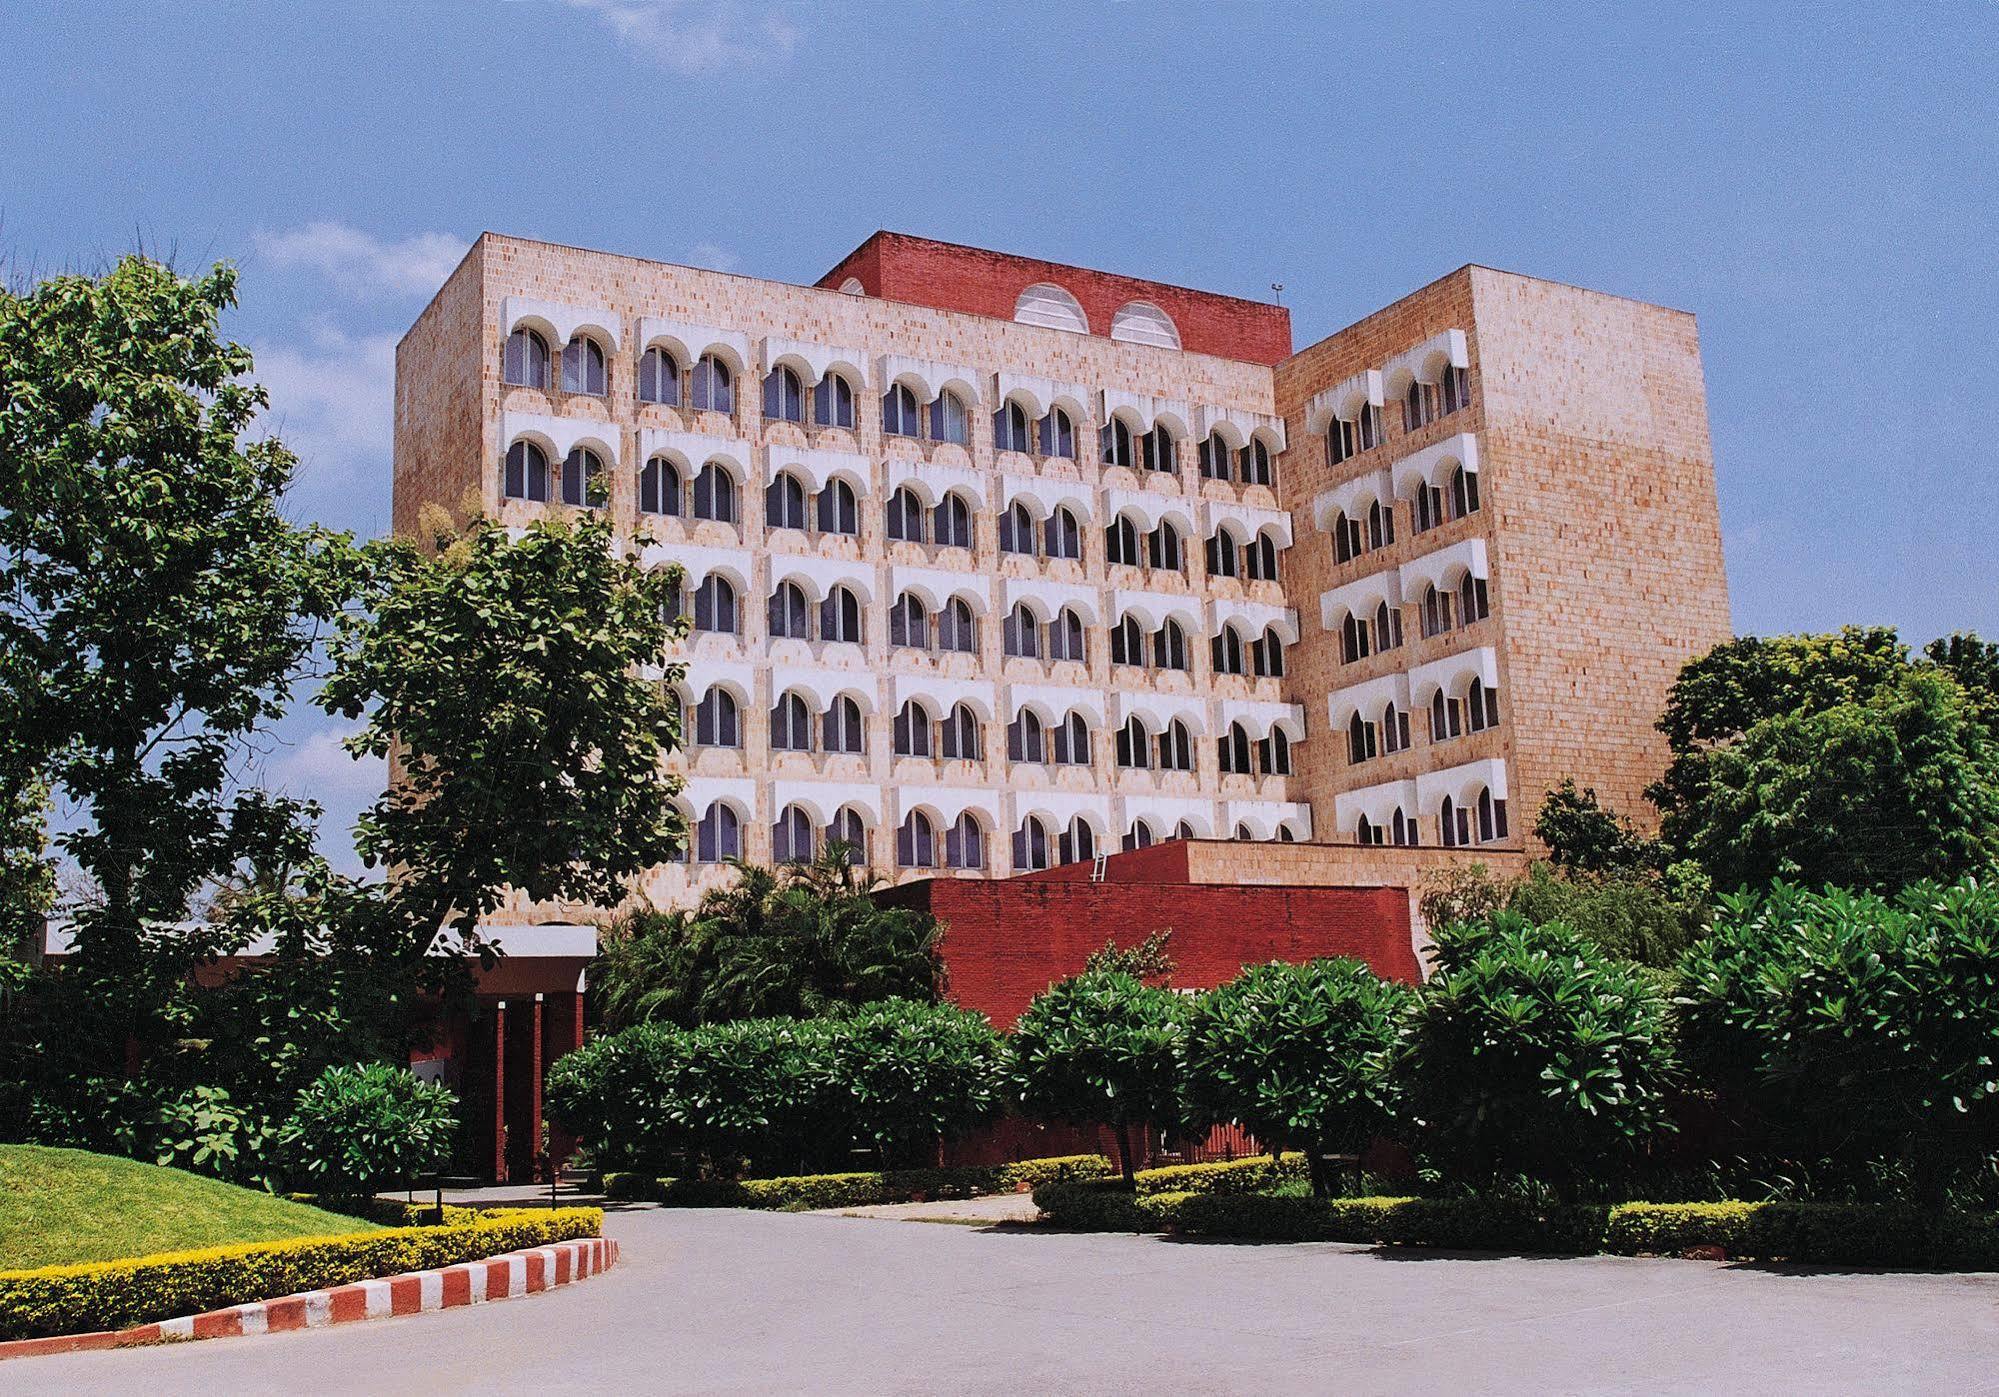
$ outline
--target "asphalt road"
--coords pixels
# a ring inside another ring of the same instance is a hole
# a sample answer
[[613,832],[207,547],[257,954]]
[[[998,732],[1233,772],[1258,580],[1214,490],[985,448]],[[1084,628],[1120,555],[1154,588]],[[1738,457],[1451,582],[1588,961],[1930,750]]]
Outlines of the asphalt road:
[[152,1393],[657,1392],[1286,1392],[1891,1391],[1999,1392],[1999,1276],[1845,1273],[1663,1260],[1484,1258],[1320,1245],[1231,1245],[828,1216],[638,1209],[612,1216],[622,1261],[608,1274],[537,1297],[319,1331],[7,1362],[0,1366],[0,1393]]

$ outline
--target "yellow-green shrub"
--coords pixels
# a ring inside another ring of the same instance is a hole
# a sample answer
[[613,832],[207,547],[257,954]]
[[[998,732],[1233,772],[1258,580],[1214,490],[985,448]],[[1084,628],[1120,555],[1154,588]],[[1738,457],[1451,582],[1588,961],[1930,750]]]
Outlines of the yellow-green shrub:
[[1078,1155],[1022,1161],[1003,1165],[885,1171],[868,1171],[744,1180],[654,1179],[631,1173],[606,1173],[603,1182],[608,1197],[656,1201],[669,1206],[777,1209],[814,1209],[862,1206],[976,1196],[1055,1182],[1102,1177],[1112,1169],[1103,1155]]
[[0,1272],[0,1340],[115,1329],[315,1289],[484,1258],[513,1250],[601,1234],[602,1210],[594,1208],[496,1211],[467,1222],[431,1227],[409,1227],[346,1235],[228,1246],[97,1263]]
[[1170,1166],[1140,1171],[1134,1176],[1138,1195],[1171,1192],[1228,1194],[1261,1193],[1281,1183],[1306,1179],[1306,1156],[1299,1152],[1287,1152],[1274,1161],[1269,1155],[1251,1156],[1232,1161]]

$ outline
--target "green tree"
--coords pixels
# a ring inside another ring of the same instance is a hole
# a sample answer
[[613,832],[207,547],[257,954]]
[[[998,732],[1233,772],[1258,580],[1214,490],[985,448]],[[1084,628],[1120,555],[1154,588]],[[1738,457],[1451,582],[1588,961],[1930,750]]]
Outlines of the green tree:
[[1627,819],[1601,806],[1593,788],[1578,789],[1573,778],[1566,777],[1547,793],[1536,819],[1533,835],[1549,848],[1551,861],[1566,872],[1593,874],[1642,871],[1657,865],[1657,850],[1653,842],[1640,835]]
[[935,918],[916,909],[879,906],[872,895],[884,885],[879,875],[851,863],[844,845],[825,849],[812,862],[772,868],[737,862],[732,882],[708,891],[693,911],[638,908],[616,919],[605,930],[602,961],[592,978],[604,1021],[614,1025],[660,1020],[688,1025],[781,1015],[811,1017],[890,997],[936,1002],[944,987],[937,951],[941,930]]
[[1132,1127],[1176,1118],[1178,1106],[1178,1046],[1185,1016],[1185,999],[1119,971],[1095,971],[1058,982],[1033,1000],[1018,1020],[1009,1045],[1011,1084],[1025,1112],[1040,1119],[1107,1125],[1113,1130],[1124,1180],[1132,1182],[1135,1171]]
[[1644,969],[1612,958],[1561,924],[1537,926],[1517,913],[1502,910],[1484,920],[1437,929],[1438,972],[1420,991],[1393,1060],[1392,1076],[1422,1153],[1453,1177],[1480,1187],[1519,1175],[1549,1183],[1566,1194],[1632,1160],[1643,1143],[1670,1126],[1666,1103],[1676,1075],[1663,994]]
[[363,610],[342,616],[333,649],[334,670],[319,700],[328,711],[364,724],[347,746],[358,754],[397,757],[397,780],[358,823],[356,843],[366,862],[392,871],[394,895],[410,906],[410,922],[454,929],[466,945],[509,886],[536,900],[612,904],[623,898],[630,877],[669,858],[685,834],[669,800],[679,784],[661,770],[662,758],[678,741],[677,713],[658,671],[673,626],[665,617],[677,570],[649,570],[614,549],[610,521],[594,516],[579,522],[539,521],[516,537],[495,521],[476,518],[460,535],[435,537],[433,550],[399,539],[370,544]]
[[1330,1190],[1323,1155],[1358,1152],[1388,1124],[1386,1057],[1396,1042],[1411,988],[1376,976],[1363,961],[1324,958],[1303,964],[1276,962],[1250,968],[1228,983],[1197,998],[1189,1014],[1180,1053],[1186,1122],[1198,1130],[1225,1121],[1238,1121],[1275,1155],[1288,1148],[1306,1151],[1315,1194]]
[[1113,937],[1086,958],[1085,971],[1116,971],[1128,974],[1148,984],[1163,986],[1169,982],[1176,968],[1176,963],[1170,951],[1171,927],[1150,932],[1136,944],[1121,948]]
[[1002,1104],[1002,1042],[984,1015],[952,1006],[898,999],[868,1004],[833,1021],[832,1072],[850,1100],[855,1142],[874,1147],[889,1166],[935,1164],[938,1140],[954,1137],[997,1114]]
[[251,355],[219,334],[219,315],[235,303],[236,273],[225,265],[191,280],[144,256],[128,256],[102,277],[60,275],[18,295],[0,292],[0,788],[12,806],[44,786],[84,816],[59,842],[93,883],[97,895],[74,915],[76,952],[61,974],[60,1007],[46,1006],[39,1069],[122,1074],[128,1044],[146,1061],[183,1031],[189,969],[215,948],[174,930],[196,889],[274,844],[291,841],[311,808],[233,787],[233,764],[283,710],[318,634],[353,592],[355,556],[345,537],[290,524],[282,504],[296,461],[277,439],[246,440],[267,397],[249,378]]
[[1549,864],[1536,862],[1511,886],[1504,905],[1537,924],[1560,922],[1611,956],[1659,969],[1673,968],[1686,948],[1703,932],[1707,910],[1703,899],[1679,896],[1668,889],[1673,881],[1629,872],[1558,876]]
[[330,1068],[299,1093],[288,1120],[278,1134],[277,1146],[290,1180],[300,1188],[337,1197],[369,1197],[383,1187],[405,1187],[440,1168],[449,1155],[456,1128],[457,1099],[445,1086],[423,1083],[405,1067],[372,1063]]
[[1854,1180],[1874,1161],[1892,1160],[1932,1202],[1975,1165],[1988,1170],[1999,1147],[1999,1075],[1993,1066],[1999,1038],[1999,886],[1966,882],[1911,887],[1892,898],[1837,889],[1819,893],[1781,883],[1760,896],[1723,897],[1712,935],[1692,947],[1683,963],[1682,1030],[1691,1066],[1744,1119],[1756,1148],[1810,1170],[1825,1163]]

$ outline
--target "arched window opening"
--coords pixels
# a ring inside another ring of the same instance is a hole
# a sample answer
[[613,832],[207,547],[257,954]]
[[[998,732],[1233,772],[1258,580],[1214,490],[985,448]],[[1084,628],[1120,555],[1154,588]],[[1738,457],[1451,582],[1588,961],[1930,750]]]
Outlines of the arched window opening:
[[1146,471],[1162,473],[1176,473],[1178,466],[1176,441],[1170,429],[1165,423],[1157,423],[1141,439],[1142,466]]
[[1441,688],[1433,694],[1430,717],[1430,736],[1433,743],[1454,739],[1462,735],[1462,708],[1459,700],[1447,697]]
[[1259,677],[1283,677],[1285,673],[1284,651],[1282,639],[1274,627],[1266,630],[1261,637],[1251,642],[1251,656],[1253,673]]
[[1191,730],[1183,720],[1173,719],[1159,737],[1159,765],[1162,770],[1188,772],[1194,769],[1194,748]]
[[790,366],[780,365],[766,373],[763,385],[763,416],[768,420],[802,424],[804,419],[804,389],[799,376]]
[[1040,653],[1039,638],[1039,625],[1034,613],[1021,602],[1009,612],[1003,624],[1003,652],[1005,656],[1021,658],[1038,658]]
[[1033,517],[1026,503],[1017,500],[1003,512],[998,525],[999,547],[1001,552],[1031,556],[1035,553],[1036,528]]
[[1498,726],[1498,702],[1496,689],[1485,686],[1479,678],[1475,677],[1469,682],[1465,704],[1467,729],[1471,732],[1477,732]]
[[794,692],[782,695],[770,714],[770,745],[773,751],[788,751],[809,752],[811,748],[812,723],[811,715],[803,698]]
[[1384,832],[1381,827],[1374,825],[1364,813],[1357,818],[1355,840],[1356,844],[1363,846],[1379,845],[1384,842]]
[[947,652],[972,654],[977,652],[977,638],[976,621],[970,605],[963,598],[953,598],[938,616],[938,649]]
[[844,585],[836,585],[821,604],[820,640],[861,645],[863,641],[862,612],[860,601],[852,589]]
[[641,357],[639,368],[639,396],[641,401],[675,407],[681,404],[681,368],[671,353],[663,347],[655,346],[646,350]]
[[949,390],[943,392],[932,402],[930,412],[930,438],[935,441],[963,446],[968,444],[968,414],[964,400]]
[[719,574],[709,574],[696,589],[693,624],[696,631],[735,635],[739,627],[736,589],[730,581]]
[[1458,589],[1458,609],[1461,625],[1470,625],[1487,618],[1489,614],[1488,585],[1486,579],[1473,576],[1468,571]]
[[1409,749],[1411,745],[1410,714],[1391,702],[1384,706],[1381,719],[1382,747],[1385,752],[1392,753]]
[[931,718],[928,709],[919,701],[913,699],[905,702],[898,712],[893,725],[893,752],[895,756],[928,758],[933,755]]
[[1120,514],[1106,528],[1105,534],[1107,563],[1134,566],[1139,566],[1143,556],[1140,550],[1139,537],[1135,524],[1129,516]]
[[1059,862],[1064,863],[1080,862],[1092,860],[1095,854],[1095,836],[1093,828],[1080,816],[1076,816],[1059,838]]
[[816,384],[813,390],[813,423],[820,427],[836,427],[852,430],[855,426],[855,400],[853,388],[844,377],[837,373],[829,373]]
[[864,866],[868,859],[868,839],[866,826],[860,811],[850,808],[844,808],[836,813],[833,820],[826,828],[825,835],[828,849],[841,849],[849,866]]
[[1018,402],[1009,399],[993,413],[995,450],[1028,453],[1032,444],[1026,412]]
[[1040,456],[1073,460],[1076,454],[1075,435],[1073,423],[1066,410],[1054,408],[1037,422],[1037,441]]
[[1349,764],[1358,765],[1377,756],[1377,730],[1375,724],[1366,721],[1357,713],[1351,717],[1348,727]]
[[712,354],[703,356],[696,364],[690,376],[690,398],[693,409],[733,414],[733,376],[728,364]]
[[605,351],[594,340],[586,336],[579,335],[572,338],[565,347],[562,356],[562,390],[567,393],[604,396],[607,392]]
[[735,699],[727,690],[718,687],[709,689],[696,706],[696,745],[705,747],[736,748],[741,746],[741,728],[739,708]]
[[885,434],[912,438],[921,436],[921,419],[914,392],[905,385],[895,384],[883,396],[883,430]]
[[1416,531],[1420,534],[1440,526],[1445,521],[1443,495],[1438,487],[1422,482],[1417,486],[1412,503],[1412,514]]
[[1278,551],[1274,535],[1268,532],[1260,532],[1245,550],[1247,557],[1247,573],[1251,580],[1278,581]]
[[1140,666],[1144,664],[1144,632],[1136,617],[1131,615],[1125,615],[1113,626],[1110,636],[1110,657],[1112,665],[1129,666]]
[[979,722],[976,714],[969,705],[962,702],[954,706],[941,728],[940,750],[942,758],[967,761],[982,761],[983,755]]
[[1400,609],[1389,606],[1385,599],[1377,604],[1374,622],[1374,636],[1375,647],[1379,652],[1399,648],[1403,642],[1403,635]]
[[709,461],[696,475],[693,490],[693,514],[695,518],[733,524],[737,519],[735,479],[729,470],[717,461]]
[[1226,734],[1218,740],[1220,770],[1223,774],[1254,775],[1251,752],[1252,744],[1246,729],[1239,721],[1231,724]]
[[1153,664],[1160,669],[1182,671],[1189,669],[1189,658],[1185,630],[1178,621],[1170,618],[1153,634]]
[[1239,452],[1239,471],[1241,484],[1271,486],[1273,482],[1271,458],[1267,444],[1259,438],[1252,438]]
[[547,456],[536,444],[518,440],[509,448],[505,460],[503,487],[506,498],[546,504],[548,497],[549,466]]
[[1150,826],[1145,820],[1139,819],[1134,821],[1123,837],[1121,845],[1123,851],[1128,852],[1151,847],[1154,842],[1154,836]]
[[1462,518],[1480,509],[1478,475],[1462,466],[1455,468],[1451,483],[1453,518]]
[[905,868],[927,868],[935,866],[935,850],[934,829],[930,818],[920,811],[912,811],[905,819],[898,831],[897,844],[898,865]]
[[773,477],[766,489],[766,527],[773,529],[805,530],[806,525],[805,493],[802,483],[793,475],[782,472]]
[[1211,433],[1201,441],[1198,449],[1199,473],[1203,479],[1229,480],[1231,471],[1231,451],[1225,439],[1218,433]]
[[1066,506],[1058,506],[1049,516],[1044,529],[1047,556],[1052,559],[1080,560],[1081,555],[1081,526],[1073,511]]
[[1441,370],[1439,387],[1443,414],[1449,414],[1469,405],[1469,390],[1468,367],[1452,365]]
[[1129,426],[1122,418],[1113,418],[1101,429],[1103,447],[1102,456],[1103,464],[1131,468],[1134,460],[1132,434]]
[[1147,564],[1151,569],[1178,572],[1182,571],[1184,560],[1180,530],[1169,520],[1162,520],[1146,537]]
[[661,457],[653,457],[642,467],[639,492],[641,513],[678,517],[682,511],[682,484],[679,471],[673,463]]
[[1432,584],[1426,587],[1420,610],[1421,627],[1424,638],[1429,638],[1447,631],[1452,627],[1453,604],[1451,594],[1442,591]]
[[1233,536],[1225,529],[1219,529],[1206,542],[1206,558],[1207,570],[1210,576],[1235,578],[1239,576],[1241,571],[1238,546]]
[[945,866],[949,868],[970,870],[983,868],[985,863],[983,830],[976,816],[967,810],[947,829]]
[[890,646],[928,650],[930,640],[928,614],[923,602],[913,594],[905,593],[898,597],[890,611]]
[[1007,733],[1009,762],[1041,764],[1047,762],[1047,747],[1044,727],[1039,717],[1030,710],[1023,710],[1009,723]]
[[1244,647],[1239,631],[1231,624],[1225,623],[1217,634],[1211,638],[1212,666],[1217,673],[1236,675],[1242,675],[1246,672]]
[[1292,774],[1291,747],[1290,740],[1282,729],[1273,727],[1267,737],[1258,740],[1256,744],[1259,770],[1265,775],[1287,776]]
[[533,329],[522,327],[513,331],[506,340],[503,352],[503,380],[507,385],[528,387],[546,391],[549,387],[550,355],[546,341]]
[[1081,616],[1074,608],[1064,606],[1052,620],[1048,628],[1048,655],[1051,660],[1087,662],[1085,630]]
[[1368,513],[1368,542],[1370,550],[1386,547],[1395,543],[1395,521],[1392,503],[1375,500],[1370,505]]
[[561,485],[563,503],[579,507],[601,507],[608,502],[607,479],[601,459],[592,450],[579,446],[571,450],[563,464]]
[[907,486],[895,491],[888,502],[886,514],[886,534],[889,539],[919,544],[923,542],[925,509],[916,493]]
[[1415,820],[1406,816],[1403,810],[1398,806],[1393,813],[1390,825],[1391,842],[1395,845],[1403,847],[1413,847],[1418,843],[1417,834],[1417,826]]
[[1367,622],[1354,613],[1348,613],[1342,623],[1342,658],[1344,663],[1354,663],[1367,657],[1372,651],[1372,630]]
[[768,627],[771,638],[809,639],[808,604],[803,588],[795,582],[787,581],[779,584],[770,595],[768,610]]
[[1086,719],[1081,713],[1071,713],[1065,720],[1057,724],[1052,733],[1052,763],[1060,765],[1089,765],[1091,761],[1091,733]]
[[1135,769],[1149,769],[1151,765],[1152,740],[1141,717],[1132,714],[1119,729],[1116,740],[1115,761],[1120,768]]
[[1016,871],[1038,871],[1050,867],[1050,849],[1046,828],[1038,817],[1028,816],[1013,835],[1013,866]]
[[858,503],[854,489],[846,480],[831,480],[818,494],[816,501],[817,526],[821,534],[853,536],[858,534]]
[[823,726],[823,749],[829,753],[855,755],[864,753],[866,745],[865,730],[859,705],[851,696],[841,696],[836,698],[826,711]]
[[936,507],[934,521],[934,543],[940,547],[972,548],[974,541],[971,510],[962,495],[952,492],[946,494]]
[[709,807],[697,826],[697,860],[703,863],[715,863],[742,857],[741,819],[733,808],[719,801]]

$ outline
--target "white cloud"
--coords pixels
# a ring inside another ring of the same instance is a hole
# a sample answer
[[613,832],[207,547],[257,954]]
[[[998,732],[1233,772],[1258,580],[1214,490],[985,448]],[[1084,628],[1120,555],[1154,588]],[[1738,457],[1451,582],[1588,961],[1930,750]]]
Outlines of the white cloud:
[[712,242],[702,242],[694,245],[687,254],[687,265],[728,273],[735,270],[740,264],[740,259],[735,253]]
[[799,31],[778,8],[767,4],[747,7],[734,0],[565,0],[571,7],[594,13],[626,50],[685,75],[780,59],[789,55],[799,41]]
[[319,221],[286,232],[257,231],[252,237],[259,252],[278,267],[301,267],[317,272],[354,297],[435,293],[464,255],[468,241],[451,233],[423,232],[393,242],[337,221]]
[[309,345],[267,345],[255,348],[254,378],[268,390],[271,406],[263,424],[301,458],[300,481],[322,491],[328,488],[365,484],[371,491],[385,488],[392,445],[395,335],[352,336],[326,323],[314,325]]
[[360,814],[387,788],[387,760],[375,757],[352,757],[339,743],[358,729],[358,724],[325,717],[322,726],[305,734],[299,741],[268,756],[263,763],[261,785],[275,792],[317,802],[324,812],[319,828],[319,848],[336,870],[357,875],[363,871],[352,845],[351,831]]

